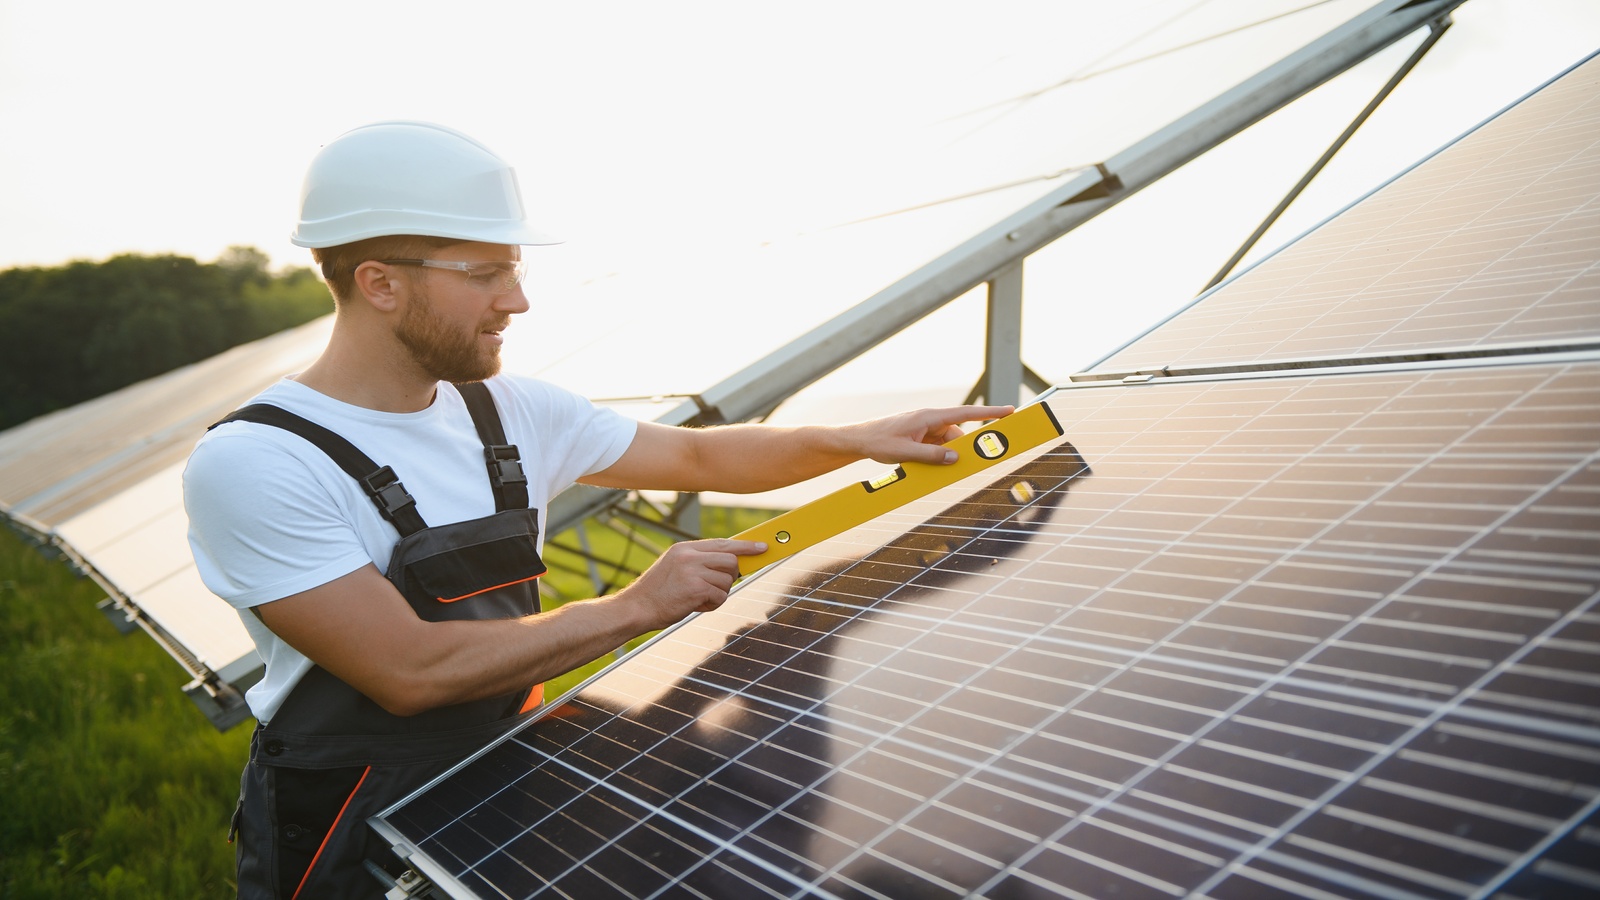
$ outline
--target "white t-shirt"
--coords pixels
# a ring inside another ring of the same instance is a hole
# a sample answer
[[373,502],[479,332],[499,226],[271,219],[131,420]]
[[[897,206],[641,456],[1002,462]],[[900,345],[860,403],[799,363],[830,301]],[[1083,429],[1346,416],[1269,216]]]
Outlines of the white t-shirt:
[[[237,608],[265,663],[265,677],[245,697],[258,721],[268,722],[312,663],[266,628],[249,608],[317,587],[372,563],[383,573],[399,537],[358,483],[318,448],[284,429],[250,422],[232,422],[207,432],[193,451],[184,472],[184,500],[190,523],[189,540],[200,576],[210,590]],[[464,402],[455,387],[441,382],[434,403],[418,413],[386,413],[342,403],[286,378],[252,400],[278,406],[338,433],[381,466],[392,467],[430,527],[491,515],[495,510],[481,443]],[[515,376],[498,376],[488,382],[509,442],[517,446],[528,481],[529,507],[541,510],[541,528],[550,498],[580,477],[605,469],[621,457],[635,436],[635,422],[548,383]]]

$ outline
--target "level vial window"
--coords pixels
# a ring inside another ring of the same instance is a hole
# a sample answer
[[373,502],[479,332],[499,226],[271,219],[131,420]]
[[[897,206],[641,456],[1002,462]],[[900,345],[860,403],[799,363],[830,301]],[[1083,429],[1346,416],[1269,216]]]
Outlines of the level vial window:
[[898,467],[871,480],[863,482],[863,486],[870,493],[897,482],[906,477],[903,467]]

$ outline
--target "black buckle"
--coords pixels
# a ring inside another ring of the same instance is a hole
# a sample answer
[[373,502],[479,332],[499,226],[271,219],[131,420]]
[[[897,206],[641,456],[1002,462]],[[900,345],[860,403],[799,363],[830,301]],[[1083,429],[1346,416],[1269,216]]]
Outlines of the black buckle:
[[397,514],[409,507],[414,507],[415,503],[414,499],[405,489],[390,466],[384,466],[376,472],[362,479],[363,486],[379,508],[384,517],[393,522]]
[[490,480],[496,492],[505,485],[527,485],[527,479],[520,462],[520,455],[516,445],[494,445],[485,447],[484,451]]

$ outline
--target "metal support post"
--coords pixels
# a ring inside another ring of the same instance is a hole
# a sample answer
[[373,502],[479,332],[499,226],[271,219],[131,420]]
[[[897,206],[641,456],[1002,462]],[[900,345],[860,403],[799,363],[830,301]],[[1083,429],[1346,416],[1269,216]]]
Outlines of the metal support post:
[[702,506],[700,493],[683,493],[678,495],[670,513],[670,521],[680,530],[696,538],[703,537]]
[[605,589],[605,582],[599,571],[587,532],[588,521],[579,521],[574,530],[586,564],[588,575],[594,591],[597,596]]
[[1024,368],[1021,359],[1021,330],[1024,260],[1018,260],[1015,264],[1001,271],[987,282],[988,294],[985,354],[985,368],[980,390],[985,403],[993,405],[1014,405],[1020,402]]

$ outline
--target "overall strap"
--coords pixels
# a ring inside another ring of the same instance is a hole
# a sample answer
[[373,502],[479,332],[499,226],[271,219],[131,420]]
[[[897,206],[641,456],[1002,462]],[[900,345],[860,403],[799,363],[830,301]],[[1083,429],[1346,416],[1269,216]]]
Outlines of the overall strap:
[[484,448],[486,464],[495,499],[497,512],[509,509],[526,509],[529,502],[526,476],[521,466],[519,450],[515,445],[508,443],[497,408],[486,384],[482,382],[468,382],[455,385],[466,403]]
[[425,529],[426,524],[416,509],[415,501],[402,485],[391,467],[378,465],[343,437],[324,427],[279,407],[267,404],[253,404],[240,408],[214,424],[210,428],[232,421],[248,421],[277,427],[295,434],[316,446],[361,485],[385,519],[392,523],[403,537]]

